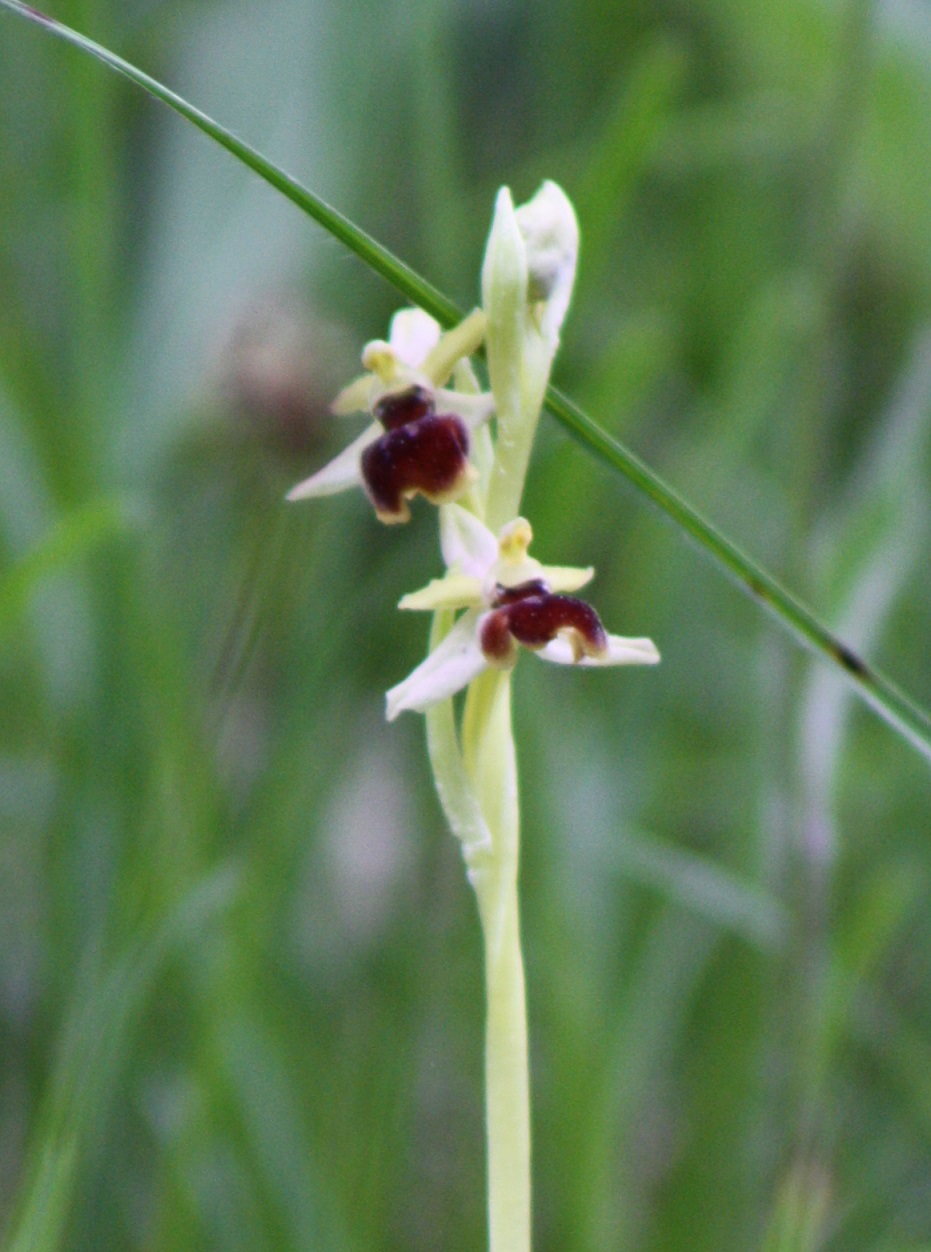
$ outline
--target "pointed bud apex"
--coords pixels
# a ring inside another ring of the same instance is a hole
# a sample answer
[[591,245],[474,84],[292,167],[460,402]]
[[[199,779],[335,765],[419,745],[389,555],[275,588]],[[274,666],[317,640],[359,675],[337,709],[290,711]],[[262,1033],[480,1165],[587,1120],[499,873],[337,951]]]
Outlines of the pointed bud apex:
[[483,301],[488,318],[486,341],[490,377],[498,418],[498,440],[495,467],[489,488],[486,515],[495,529],[518,510],[533,440],[559,337],[573,288],[579,237],[575,213],[565,194],[553,182],[545,182],[529,202],[515,210],[507,187],[499,192],[482,271]]
[[483,308],[487,318],[486,336],[489,370],[499,416],[520,413],[522,351],[527,304],[528,271],[524,241],[518,226],[510,191],[506,187],[499,190],[482,269],[482,288]]

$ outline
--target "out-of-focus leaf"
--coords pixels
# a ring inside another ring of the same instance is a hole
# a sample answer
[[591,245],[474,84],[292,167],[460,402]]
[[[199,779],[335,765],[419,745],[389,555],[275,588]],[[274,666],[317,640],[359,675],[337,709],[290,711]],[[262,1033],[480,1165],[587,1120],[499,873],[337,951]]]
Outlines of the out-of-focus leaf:
[[825,1170],[817,1164],[793,1168],[784,1180],[779,1192],[769,1228],[763,1244],[763,1252],[819,1252],[827,1225],[831,1201],[830,1180]]
[[628,204],[656,146],[670,126],[673,109],[684,83],[687,59],[683,46],[670,38],[659,37],[642,50],[617,84],[611,109],[600,132],[587,145],[584,170],[573,192],[580,219],[584,224],[584,263],[579,282],[603,286],[609,243],[623,221]]
[[22,614],[29,608],[32,598],[45,581],[70,568],[76,562],[126,530],[133,524],[132,513],[124,500],[110,499],[95,502],[75,510],[61,519],[37,546],[10,569],[0,573],[0,642]]
[[[931,332],[926,332],[918,341],[889,411],[851,475],[850,485],[843,506],[823,521],[817,555],[832,597],[832,617],[859,650],[872,650],[927,544],[929,497],[924,475],[929,437],[928,411],[931,404]],[[850,709],[847,689],[829,670],[813,670],[800,708],[800,749],[807,794],[807,821],[821,844],[833,844],[833,791]]]
[[62,1246],[81,1163],[93,1134],[102,1128],[108,1102],[116,1094],[118,1077],[132,1028],[142,1011],[165,961],[172,953],[197,940],[231,904],[239,885],[236,873],[225,867],[199,882],[153,933],[137,942],[92,989],[78,983],[64,1031],[48,1096],[31,1145],[31,1161],[10,1230],[10,1247],[17,1252],[52,1252]]
[[770,950],[778,948],[784,939],[788,922],[783,909],[769,893],[703,857],[646,832],[625,828],[617,840],[616,861],[619,872],[632,880],[651,887],[666,897],[702,917],[716,927],[733,932],[755,946]]

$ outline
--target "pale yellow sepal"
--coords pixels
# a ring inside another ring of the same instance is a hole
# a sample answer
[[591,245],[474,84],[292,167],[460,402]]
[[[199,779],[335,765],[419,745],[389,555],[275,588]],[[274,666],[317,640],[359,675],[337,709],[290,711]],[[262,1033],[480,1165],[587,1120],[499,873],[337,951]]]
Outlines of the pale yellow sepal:
[[480,605],[482,600],[482,584],[479,579],[466,574],[450,573],[443,577],[432,580],[426,587],[404,596],[399,603],[399,608],[403,610],[434,611],[445,609],[457,610]]
[[366,373],[356,378],[339,392],[330,405],[330,411],[336,416],[348,416],[359,412],[368,411],[373,380],[371,374]]

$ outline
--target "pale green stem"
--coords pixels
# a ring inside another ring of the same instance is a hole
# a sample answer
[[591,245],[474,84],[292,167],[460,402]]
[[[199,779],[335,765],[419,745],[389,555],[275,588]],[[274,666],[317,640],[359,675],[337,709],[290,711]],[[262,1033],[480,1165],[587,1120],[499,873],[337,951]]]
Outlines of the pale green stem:
[[490,1252],[531,1252],[530,1114],[525,985],[520,939],[518,891],[519,831],[516,760],[511,724],[510,673],[490,669],[473,682],[469,690],[463,725],[464,761],[491,835],[491,848],[474,859],[469,872],[477,896],[485,946],[487,1012],[486,1027],[486,1107],[488,1170],[489,1239]]
[[490,899],[478,893],[485,937],[487,1014],[486,1027],[486,1103],[488,1178],[489,1246],[492,1252],[531,1252],[530,1129],[528,1055],[524,976],[520,940],[516,875],[503,875]]
[[[486,1024],[486,1113],[488,1173],[489,1241],[490,1252],[531,1252],[530,1113],[525,986],[520,940],[518,893],[519,825],[516,760],[511,724],[509,672],[489,671],[473,682],[468,692],[463,729],[463,755],[456,734],[452,701],[446,701],[426,711],[428,750],[439,796],[453,833],[460,839],[471,882],[476,892],[485,950],[487,1011]],[[436,613],[430,647],[436,647],[451,626],[452,613]]]
[[528,1053],[524,977],[520,941],[516,876],[498,883],[492,901],[479,896],[485,939],[487,1013],[485,1058],[488,1179],[489,1243],[491,1252],[531,1252],[531,1203]]

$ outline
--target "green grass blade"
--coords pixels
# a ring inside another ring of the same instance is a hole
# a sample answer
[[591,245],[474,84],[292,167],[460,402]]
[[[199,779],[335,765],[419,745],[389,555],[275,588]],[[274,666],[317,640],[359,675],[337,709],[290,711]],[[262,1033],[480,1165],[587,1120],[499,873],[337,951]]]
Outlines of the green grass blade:
[[625,828],[617,842],[614,852],[615,863],[625,877],[655,889],[664,896],[708,921],[717,928],[728,930],[763,950],[779,950],[788,931],[789,918],[779,902],[766,890],[695,852],[645,831]]
[[69,1213],[76,1169],[76,1138],[72,1136],[48,1140],[42,1147],[41,1156],[29,1185],[21,1219],[5,1246],[5,1252],[58,1252]]
[[[931,762],[931,716],[881,673],[870,666],[827,628],[813,612],[699,513],[641,461],[594,422],[563,394],[551,388],[547,395],[547,407],[587,449],[629,480],[780,623],[805,645],[841,671],[864,701]],[[0,0],[1,6],[41,26],[120,73],[183,116],[297,205],[405,296],[448,326],[461,317],[461,312],[449,298],[333,208],[224,127],[159,82],[105,48],[18,0]]]
[[0,572],[0,643],[29,606],[33,596],[45,580],[69,569],[79,560],[113,538],[125,532],[133,523],[131,511],[121,499],[102,499],[78,508],[59,520],[31,551],[9,570]]
[[59,1252],[73,1208],[81,1164],[106,1115],[109,1100],[113,1098],[130,1037],[166,961],[177,952],[185,952],[228,912],[240,891],[240,875],[235,865],[222,865],[195,884],[161,924],[132,944],[95,983],[76,987],[72,1007],[66,1019],[54,1071],[34,1133],[25,1178],[4,1247],[5,1252]]
[[841,640],[804,604],[638,458],[594,422],[565,395],[552,387],[547,396],[547,407],[580,442],[622,475],[645,495],[747,592],[802,643],[841,671],[864,701],[926,758],[931,761],[931,715],[878,670],[867,664],[856,652]]
[[283,194],[404,295],[448,326],[460,319],[463,314],[450,299],[342,214],[263,156],[247,143],[170,89],[121,57],[62,23],[17,0],[0,0],[1,6],[37,24],[126,77],[190,122]]

